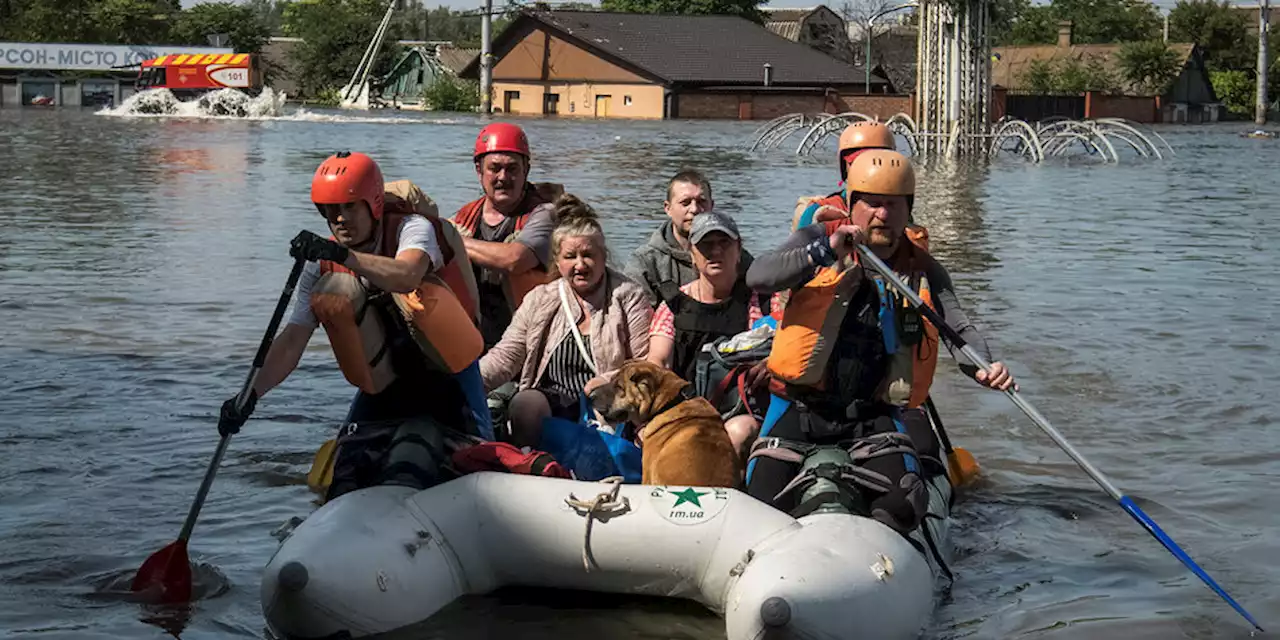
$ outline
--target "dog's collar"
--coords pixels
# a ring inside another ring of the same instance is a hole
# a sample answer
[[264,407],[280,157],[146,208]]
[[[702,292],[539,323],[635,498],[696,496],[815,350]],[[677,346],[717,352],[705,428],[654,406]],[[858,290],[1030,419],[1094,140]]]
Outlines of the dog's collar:
[[678,395],[665,405],[658,411],[653,414],[655,417],[673,409],[684,402],[698,397],[693,391],[693,385],[689,383],[682,387]]

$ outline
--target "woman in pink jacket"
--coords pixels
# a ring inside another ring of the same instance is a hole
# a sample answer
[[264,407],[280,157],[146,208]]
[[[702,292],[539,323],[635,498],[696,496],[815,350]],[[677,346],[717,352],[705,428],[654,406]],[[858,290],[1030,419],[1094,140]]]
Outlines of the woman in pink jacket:
[[649,345],[648,330],[653,312],[642,287],[606,265],[608,257],[603,230],[593,209],[567,193],[555,203],[556,228],[552,235],[551,249],[560,278],[529,291],[498,343],[480,359],[480,370],[487,390],[518,379],[519,391],[510,402],[511,442],[518,446],[539,446],[542,419],[552,415],[576,421],[579,417],[579,398],[591,379],[611,374],[626,360],[646,357]]

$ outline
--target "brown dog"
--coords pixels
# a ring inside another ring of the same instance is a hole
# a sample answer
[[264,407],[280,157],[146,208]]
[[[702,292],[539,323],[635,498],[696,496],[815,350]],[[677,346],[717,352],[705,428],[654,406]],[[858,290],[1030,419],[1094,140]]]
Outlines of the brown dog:
[[687,398],[682,394],[688,383],[673,372],[645,360],[631,360],[624,363],[612,380],[595,388],[590,395],[594,408],[611,423],[627,421],[638,428],[642,447],[643,484],[718,487],[736,487],[740,481],[740,458],[733,446],[718,412],[708,401],[700,397]]

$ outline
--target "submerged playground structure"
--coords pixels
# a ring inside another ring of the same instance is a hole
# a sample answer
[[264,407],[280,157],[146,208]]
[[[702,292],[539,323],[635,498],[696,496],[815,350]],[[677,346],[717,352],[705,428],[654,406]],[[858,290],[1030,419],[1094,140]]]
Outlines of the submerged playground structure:
[[[1175,153],[1168,143],[1152,130],[1141,131],[1136,123],[1114,117],[1092,120],[1051,119],[1034,124],[1008,117],[992,122],[990,108],[992,88],[990,40],[988,36],[990,1],[986,0],[916,0],[890,10],[916,8],[918,20],[915,116],[901,112],[888,119],[885,124],[907,143],[907,150],[920,161],[927,163],[943,159],[989,159],[999,155],[1012,155],[1037,163],[1053,157],[1075,156],[1088,157],[1103,162],[1119,162],[1123,157],[1160,159]],[[853,122],[874,119],[857,111],[835,114],[792,113],[775,119],[757,128],[750,147],[754,151],[766,151],[793,144],[796,155],[808,155]]]

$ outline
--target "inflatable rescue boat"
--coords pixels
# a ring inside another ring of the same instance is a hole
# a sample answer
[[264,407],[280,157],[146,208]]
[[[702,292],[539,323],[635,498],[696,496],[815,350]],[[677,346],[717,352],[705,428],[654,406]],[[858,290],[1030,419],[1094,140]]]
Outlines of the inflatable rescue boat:
[[768,638],[916,638],[927,627],[935,605],[935,588],[944,564],[952,489],[944,474],[928,479],[929,515],[909,539],[871,518],[819,510],[798,520],[734,489],[610,484],[481,471],[422,491],[386,485],[352,492],[325,504],[287,535],[265,569],[261,586],[261,603],[270,631],[280,638],[362,637],[419,624],[464,594],[484,594],[505,586],[542,587],[681,598],[697,601],[724,617],[728,640]]

